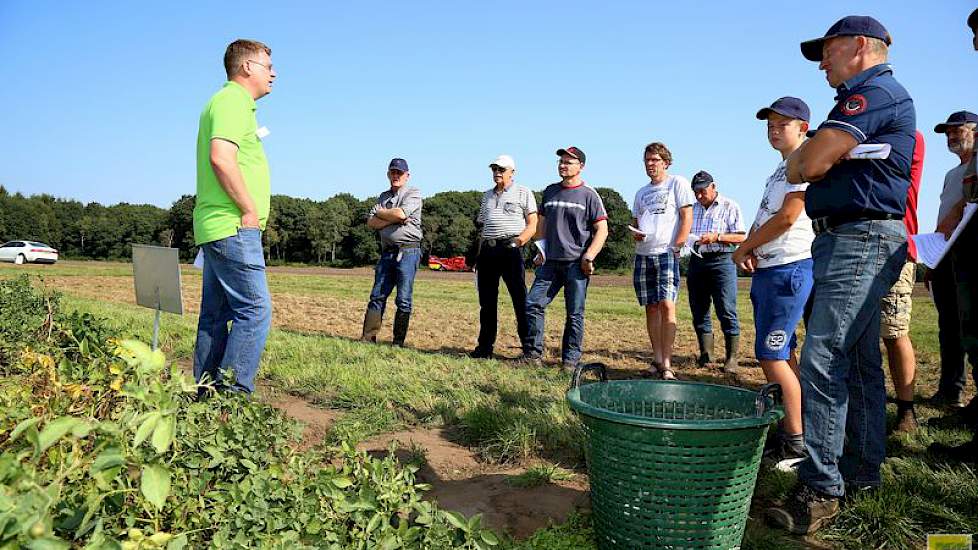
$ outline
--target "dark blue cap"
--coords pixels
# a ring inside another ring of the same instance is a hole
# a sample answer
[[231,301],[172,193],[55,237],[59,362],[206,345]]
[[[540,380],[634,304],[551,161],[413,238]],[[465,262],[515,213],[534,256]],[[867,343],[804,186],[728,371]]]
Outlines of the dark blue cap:
[[967,20],[967,24],[969,28],[971,28],[974,32],[978,27],[978,9],[975,9],[969,16]]
[[790,118],[802,120],[806,122],[810,121],[810,109],[804,101],[798,98],[787,96],[776,100],[768,107],[760,109],[756,114],[756,118],[760,120],[766,120],[770,113],[774,112]]
[[937,133],[945,133],[948,127],[955,126],[959,126],[968,123],[974,123],[978,124],[978,115],[968,111],[959,111],[951,114],[945,123],[937,124],[933,130]]
[[805,58],[811,61],[822,61],[822,48],[824,41],[830,38],[841,36],[865,36],[875,38],[884,41],[886,45],[890,45],[892,41],[890,34],[880,22],[869,16],[845,16],[830,27],[823,37],[810,40],[801,43],[801,50]]
[[714,183],[714,179],[708,172],[704,171],[698,171],[693,177],[691,181],[691,186],[694,191],[700,190],[705,188]]
[[402,172],[409,172],[407,161],[401,158],[393,158],[390,162],[388,170],[398,170]]

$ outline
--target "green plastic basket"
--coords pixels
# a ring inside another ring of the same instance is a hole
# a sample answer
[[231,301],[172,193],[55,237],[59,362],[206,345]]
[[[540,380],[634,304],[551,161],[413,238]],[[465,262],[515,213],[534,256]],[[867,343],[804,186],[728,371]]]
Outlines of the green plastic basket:
[[[567,396],[570,407],[580,415],[588,439],[586,448],[596,540],[599,549],[643,548],[704,548],[730,550],[741,545],[768,427],[784,416],[779,385],[769,384],[757,392],[740,388],[693,382],[644,380],[608,381],[603,365],[595,364],[579,367]],[[602,382],[580,386],[581,375],[590,369],[600,372]]]

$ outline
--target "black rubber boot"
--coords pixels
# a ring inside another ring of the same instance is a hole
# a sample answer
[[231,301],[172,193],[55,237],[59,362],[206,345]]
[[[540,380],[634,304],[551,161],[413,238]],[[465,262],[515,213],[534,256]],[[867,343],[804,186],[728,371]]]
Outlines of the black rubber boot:
[[712,362],[712,357],[714,346],[714,337],[712,332],[708,333],[697,333],[697,339],[700,353],[697,359],[697,365],[701,368]]
[[375,342],[382,325],[383,313],[384,312],[367,308],[364,319],[361,340],[364,341]]
[[395,315],[393,329],[393,345],[403,347],[405,339],[407,334],[410,321],[411,313],[398,310]]

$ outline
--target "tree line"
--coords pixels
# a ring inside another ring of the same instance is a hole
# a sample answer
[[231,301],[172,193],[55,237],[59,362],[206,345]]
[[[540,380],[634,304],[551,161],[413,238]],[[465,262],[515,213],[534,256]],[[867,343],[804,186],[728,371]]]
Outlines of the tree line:
[[[109,206],[56,197],[46,194],[25,196],[20,193],[11,194],[0,185],[0,243],[12,240],[36,240],[56,247],[62,258],[121,260],[131,259],[131,244],[152,244],[178,248],[182,259],[190,261],[196,253],[193,237],[192,216],[195,196],[184,195],[167,209],[151,205],[122,203]],[[380,256],[378,235],[366,226],[366,216],[377,197],[361,200],[348,193],[341,193],[322,201],[279,195],[271,196],[271,213],[263,239],[269,263],[299,263],[351,267],[373,264]],[[466,256],[470,262],[476,253],[477,231],[476,220],[482,195],[482,191],[447,191],[424,197],[422,217],[425,253],[438,256]],[[630,209],[617,191],[609,188],[596,188],[608,211],[610,232],[608,242],[597,261],[602,268],[614,269],[631,267],[634,244],[626,227],[631,219]],[[538,204],[542,193],[535,192]]]

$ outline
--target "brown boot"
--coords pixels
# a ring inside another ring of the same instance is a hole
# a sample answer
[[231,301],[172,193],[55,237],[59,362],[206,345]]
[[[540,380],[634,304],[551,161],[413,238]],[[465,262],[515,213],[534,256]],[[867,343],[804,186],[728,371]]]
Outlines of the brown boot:
[[915,431],[918,427],[915,410],[912,401],[906,402],[902,402],[898,400],[897,422],[892,433],[899,434],[907,434]]
[[410,321],[411,313],[397,310],[395,315],[393,329],[393,345],[403,347]]
[[377,336],[382,326],[383,314],[384,312],[367,308],[364,319],[361,340],[367,342],[376,342]]

